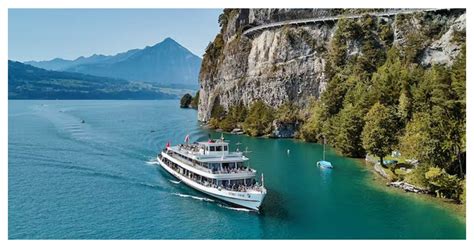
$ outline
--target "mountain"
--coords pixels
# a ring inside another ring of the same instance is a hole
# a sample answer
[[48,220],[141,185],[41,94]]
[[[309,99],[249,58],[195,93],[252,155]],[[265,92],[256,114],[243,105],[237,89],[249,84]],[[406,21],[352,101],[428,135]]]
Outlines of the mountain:
[[201,63],[201,59],[182,46],[171,38],[167,38],[153,46],[148,46],[142,49],[135,49],[131,50],[111,56],[99,55],[93,55],[89,57],[80,57],[74,60],[66,60],[57,58],[49,61],[29,61],[24,63],[44,69],[83,73],[98,76],[118,78],[134,81],[140,81],[153,82],[163,84],[173,84],[198,85],[198,76]]
[[176,99],[175,95],[163,93],[160,88],[152,84],[137,82],[130,82],[126,80],[94,76],[78,73],[55,71],[46,70],[22,63],[8,60],[8,91],[9,99]]

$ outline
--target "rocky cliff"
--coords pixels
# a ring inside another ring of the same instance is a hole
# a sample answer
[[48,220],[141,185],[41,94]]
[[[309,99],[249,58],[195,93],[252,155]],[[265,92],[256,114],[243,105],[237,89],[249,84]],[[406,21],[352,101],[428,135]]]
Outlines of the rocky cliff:
[[[297,25],[286,25],[265,29],[248,36],[242,33],[252,27],[281,21],[347,15],[368,11],[372,14],[383,12],[388,10],[294,9],[226,9],[219,19],[221,31],[207,48],[203,60],[200,73],[200,96],[198,116],[200,121],[209,121],[213,107],[219,103],[226,111],[231,106],[242,103],[246,106],[258,99],[273,107],[278,107],[288,100],[303,108],[310,97],[319,98],[329,79],[325,69],[328,65],[328,54],[331,42],[341,20],[324,21]],[[384,53],[392,46],[409,48],[414,46],[412,40],[417,40],[416,60],[424,66],[430,66],[434,64],[444,64],[449,66],[460,51],[460,45],[456,40],[459,33],[465,33],[465,10],[439,10],[387,16],[377,16],[373,18],[378,26],[377,41]],[[346,40],[346,59],[360,55],[362,50],[360,40]],[[416,36],[418,40],[412,38],[422,32],[426,36]]]

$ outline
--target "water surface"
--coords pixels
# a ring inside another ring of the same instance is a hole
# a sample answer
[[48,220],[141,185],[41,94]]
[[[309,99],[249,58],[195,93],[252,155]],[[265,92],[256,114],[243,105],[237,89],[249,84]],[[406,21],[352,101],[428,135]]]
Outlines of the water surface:
[[[401,194],[391,194],[370,186],[370,173],[354,161],[337,155],[330,150],[326,155],[336,168],[331,171],[323,171],[314,166],[321,157],[322,149],[320,145],[291,140],[281,140],[225,135],[232,143],[242,142],[241,149],[248,147],[251,166],[264,174],[268,194],[260,214],[235,209],[180,184],[153,162],[157,152],[169,141],[173,144],[182,143],[186,134],[190,133],[192,141],[207,139],[208,131],[201,128],[196,120],[196,110],[180,109],[178,101],[9,101],[9,239],[285,239],[408,238],[412,239],[441,238],[465,238],[465,224],[450,212],[425,201],[417,200]],[[213,133],[215,139],[221,135]]]

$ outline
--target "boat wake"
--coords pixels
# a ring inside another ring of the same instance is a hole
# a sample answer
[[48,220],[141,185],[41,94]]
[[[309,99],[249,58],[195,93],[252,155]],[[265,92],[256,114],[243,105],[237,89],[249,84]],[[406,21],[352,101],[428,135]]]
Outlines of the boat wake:
[[247,212],[251,212],[252,210],[245,208],[232,207],[223,205],[221,204],[216,204],[220,207],[232,210],[239,211]]
[[181,182],[182,181],[169,180],[171,182],[175,184],[180,184]]
[[155,159],[153,160],[147,161],[146,164],[151,165],[159,165],[159,162]]
[[200,197],[189,195],[177,193],[173,193],[173,195],[174,195],[185,198],[190,198],[202,201],[210,202],[214,202],[214,200],[212,199],[207,198],[203,197]]

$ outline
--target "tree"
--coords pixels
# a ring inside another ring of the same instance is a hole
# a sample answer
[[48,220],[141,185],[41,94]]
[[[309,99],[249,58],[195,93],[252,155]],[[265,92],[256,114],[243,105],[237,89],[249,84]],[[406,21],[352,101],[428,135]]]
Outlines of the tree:
[[265,104],[262,100],[257,100],[250,106],[248,114],[243,124],[244,131],[253,136],[258,136],[270,133],[272,129],[272,123],[274,116],[273,109]]
[[180,103],[180,107],[183,108],[189,108],[190,103],[191,105],[192,100],[192,96],[188,93],[187,93],[181,98]]
[[454,175],[450,175],[443,169],[436,167],[430,167],[428,171],[425,173],[425,177],[428,182],[429,187],[430,191],[436,193],[437,197],[444,198],[448,198],[453,199],[459,202],[461,197],[463,193],[463,182],[458,178]]
[[388,55],[389,57],[384,64],[378,68],[376,72],[372,76],[372,85],[377,89],[378,99],[381,103],[387,106],[392,106],[398,105],[398,101],[400,96],[401,89],[408,79],[408,70],[403,66],[398,58],[398,54],[396,50],[391,49]]
[[297,121],[298,115],[297,109],[295,105],[290,102],[286,102],[280,106],[276,111],[275,115],[277,120],[284,123],[294,123]]
[[397,112],[399,118],[402,124],[402,125],[406,125],[407,121],[411,118],[412,111],[412,107],[411,100],[409,97],[409,92],[405,91],[402,91],[399,98]]
[[309,141],[313,142],[318,141],[318,134],[322,133],[322,129],[325,118],[325,111],[320,101],[312,100],[309,106],[309,116],[307,116],[307,119],[301,127],[300,132],[301,132],[301,136],[305,141]]
[[380,158],[380,162],[383,167],[383,157],[390,153],[393,147],[397,143],[396,134],[396,123],[394,119],[394,114],[392,114],[390,109],[379,103],[375,103],[369,111],[365,118],[365,125],[363,129],[362,136],[362,141],[364,149],[370,153]]
[[340,151],[344,155],[354,157],[358,157],[363,156],[364,152],[364,148],[362,146],[361,135],[364,125],[363,115],[360,110],[355,107],[351,104],[349,104],[344,107],[342,111],[338,114],[337,119],[338,126],[336,128],[335,135],[334,139],[335,139],[334,147]]

